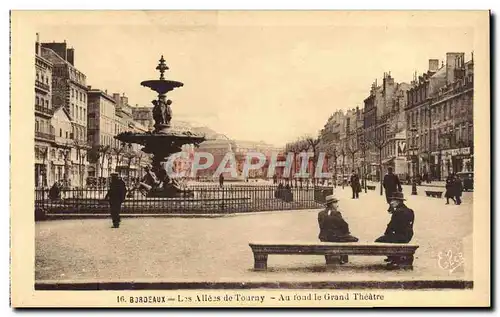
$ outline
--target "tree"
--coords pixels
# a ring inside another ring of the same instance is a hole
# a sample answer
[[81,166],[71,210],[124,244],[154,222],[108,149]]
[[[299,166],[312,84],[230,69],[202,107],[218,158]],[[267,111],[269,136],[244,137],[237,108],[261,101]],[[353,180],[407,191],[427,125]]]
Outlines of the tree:
[[117,147],[113,147],[111,151],[116,157],[116,161],[115,172],[118,172],[118,167],[120,163],[120,154],[123,153],[123,152],[125,148],[125,144],[123,143],[122,142],[121,146]]
[[380,189],[380,195],[383,195],[383,188],[382,165],[382,152],[387,143],[387,140],[383,140],[378,134],[371,142],[373,145],[378,151],[379,157],[379,161]]
[[318,144],[318,148],[320,152],[324,152],[329,161],[329,168],[330,168],[332,163],[330,159],[331,158],[333,159],[334,181],[334,187],[336,187],[337,173],[337,150],[336,145],[331,138],[328,137],[326,133],[325,134],[322,129],[320,136],[320,143]]
[[98,150],[98,154],[99,152],[101,160],[100,169],[100,177],[104,177],[103,175],[104,165],[104,161],[108,154],[111,150],[111,147],[108,145],[99,145]]
[[364,187],[365,193],[367,192],[366,181],[366,152],[369,151],[369,143],[365,142],[365,140],[364,139],[359,142],[359,149],[361,152],[363,158],[362,169],[362,178],[364,183]]
[[285,149],[287,153],[293,152],[294,156],[293,154],[292,171],[290,177],[295,180],[295,186],[297,186],[297,179],[295,179],[295,174],[296,166],[297,162],[296,155],[301,153],[309,148],[309,144],[302,139],[301,140],[300,138],[295,141],[286,144]]
[[318,135],[317,137],[307,136],[304,137],[305,142],[308,144],[308,148],[305,150],[307,150],[311,149],[313,153],[313,173],[312,171],[313,179],[313,183],[315,183],[316,162],[317,158],[318,145],[320,144],[321,140],[320,136]]
[[346,147],[346,151],[349,156],[351,157],[352,161],[352,169],[354,169],[355,163],[355,155],[358,151],[360,149],[356,148],[352,147],[354,146],[347,145]]
[[84,141],[80,139],[74,139],[73,142],[73,147],[75,148],[76,152],[76,156],[78,164],[79,179],[80,185],[83,189],[84,183],[84,166],[87,155],[90,148],[88,144]]
[[132,162],[137,155],[133,149],[129,148],[129,149],[124,151],[123,154],[123,156],[126,160],[127,158],[127,180],[129,183],[130,185],[130,170]]
[[344,183],[345,164],[345,160],[346,152],[344,147],[341,147],[340,154],[340,155],[342,158],[342,189],[343,189],[345,184]]

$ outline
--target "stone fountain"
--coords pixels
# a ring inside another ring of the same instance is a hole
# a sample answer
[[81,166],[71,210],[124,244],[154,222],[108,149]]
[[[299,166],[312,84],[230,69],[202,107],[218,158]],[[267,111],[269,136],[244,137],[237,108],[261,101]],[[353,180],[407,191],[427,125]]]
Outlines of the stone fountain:
[[170,179],[166,171],[163,166],[163,162],[167,161],[170,155],[177,153],[182,151],[182,146],[186,144],[192,144],[196,146],[205,140],[205,136],[182,130],[176,130],[171,127],[172,111],[171,105],[172,101],[167,98],[166,94],[175,89],[184,85],[182,82],[165,79],[165,71],[169,69],[162,55],[159,64],[156,68],[160,73],[160,79],[142,81],[141,85],[149,88],[158,94],[158,99],[151,102],[154,106],[152,111],[155,123],[153,132],[142,133],[126,132],[120,134],[114,137],[124,143],[133,143],[143,145],[142,151],[153,155],[152,162],[152,171],[161,183],[158,187],[152,186],[151,190],[148,192],[148,196],[163,197],[172,197],[185,196],[183,191],[174,180]]

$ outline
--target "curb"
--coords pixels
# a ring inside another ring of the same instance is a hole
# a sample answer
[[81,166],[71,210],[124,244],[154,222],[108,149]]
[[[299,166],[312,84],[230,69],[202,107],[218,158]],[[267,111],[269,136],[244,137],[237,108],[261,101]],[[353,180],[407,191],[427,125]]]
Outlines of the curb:
[[405,290],[428,289],[473,289],[473,281],[465,280],[404,280],[402,281],[324,281],[302,282],[101,282],[66,282],[62,283],[56,282],[35,282],[35,290],[82,290],[86,291],[109,290],[167,290],[212,289],[396,289]]

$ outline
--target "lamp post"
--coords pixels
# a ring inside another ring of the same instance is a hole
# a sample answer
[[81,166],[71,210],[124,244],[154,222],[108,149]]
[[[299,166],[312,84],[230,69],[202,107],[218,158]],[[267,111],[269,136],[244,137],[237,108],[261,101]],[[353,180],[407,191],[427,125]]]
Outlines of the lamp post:
[[412,147],[410,148],[412,167],[413,172],[412,179],[412,190],[411,195],[418,195],[417,188],[416,174],[417,172],[417,164],[416,164],[418,159],[417,154],[418,156],[418,144],[414,144],[415,138],[417,132],[417,128],[413,127],[409,130],[412,134]]
[[344,189],[344,180],[345,166],[344,168],[345,162],[345,152],[344,148],[341,149],[342,163],[342,181],[341,179],[342,185],[342,189]]
[[46,173],[47,173],[46,168],[46,161],[48,154],[48,147],[45,147],[44,150],[41,151],[42,157],[42,168],[40,172],[42,177],[42,188],[43,188],[49,184],[47,184]]

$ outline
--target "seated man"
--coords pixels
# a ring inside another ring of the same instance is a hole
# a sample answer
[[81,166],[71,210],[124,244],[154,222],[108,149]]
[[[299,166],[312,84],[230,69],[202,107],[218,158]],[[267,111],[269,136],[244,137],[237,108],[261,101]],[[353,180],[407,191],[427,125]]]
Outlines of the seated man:
[[[318,221],[320,229],[319,238],[321,242],[357,242],[359,239],[349,234],[349,226],[342,216],[338,209],[338,200],[332,195],[328,195],[326,198],[326,208],[318,214]],[[343,264],[348,262],[348,255],[341,256],[340,263]]]
[[[392,214],[391,219],[383,236],[376,239],[375,242],[388,243],[409,243],[413,236],[414,212],[404,204],[405,199],[403,193],[399,192],[394,192],[388,199],[390,202],[391,209],[389,212]],[[413,259],[407,259],[404,257],[392,256],[385,259],[388,263],[388,268],[397,268],[397,266]]]

